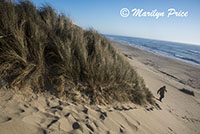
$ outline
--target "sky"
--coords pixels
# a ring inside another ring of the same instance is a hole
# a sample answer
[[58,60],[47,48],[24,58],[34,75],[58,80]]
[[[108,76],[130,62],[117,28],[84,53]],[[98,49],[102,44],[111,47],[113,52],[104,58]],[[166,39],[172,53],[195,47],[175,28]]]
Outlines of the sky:
[[[153,39],[170,41],[186,43],[200,45],[200,0],[31,0],[38,8],[46,4],[50,5],[59,13],[63,13],[70,17],[75,23],[85,29],[93,28],[102,34],[122,35],[123,36],[137,37]],[[159,18],[147,16],[145,17],[133,16],[132,9],[144,9],[142,13],[147,12],[152,12],[152,10],[157,10],[157,12],[164,12],[164,16]],[[178,17],[174,15],[167,17],[169,12],[167,10],[171,8],[175,9],[177,12],[182,11],[185,13],[188,12],[188,17]],[[129,10],[129,17],[122,17],[120,14],[121,9],[126,8]]]

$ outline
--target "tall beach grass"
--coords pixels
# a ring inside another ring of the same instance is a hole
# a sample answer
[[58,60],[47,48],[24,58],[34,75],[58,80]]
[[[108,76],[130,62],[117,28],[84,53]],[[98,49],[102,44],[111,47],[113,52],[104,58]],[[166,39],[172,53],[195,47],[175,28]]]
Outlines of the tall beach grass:
[[86,103],[95,104],[108,104],[116,102],[126,102],[130,101],[137,104],[154,103],[151,92],[146,88],[143,80],[137,73],[122,54],[112,46],[111,41],[110,41],[92,29],[84,30],[76,25],[67,17],[63,14],[57,14],[53,8],[47,5],[37,9],[30,1],[19,1],[15,2],[7,0],[0,0],[0,78],[5,82],[7,87],[22,90],[30,88],[35,92],[40,92],[47,91],[57,96],[63,96],[69,99]]

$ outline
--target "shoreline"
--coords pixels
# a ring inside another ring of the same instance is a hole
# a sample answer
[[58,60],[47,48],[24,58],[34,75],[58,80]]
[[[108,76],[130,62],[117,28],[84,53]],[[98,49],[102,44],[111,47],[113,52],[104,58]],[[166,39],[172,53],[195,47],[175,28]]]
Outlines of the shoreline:
[[[198,61],[191,61],[194,59],[190,60],[186,60],[186,57],[184,60],[184,57],[182,58],[179,57],[179,58],[175,56],[174,57],[172,56],[167,55],[155,52],[152,51],[141,47],[134,45],[136,46],[132,45],[131,45],[124,43],[125,44],[129,46],[134,48],[138,48],[139,50],[148,52],[154,54],[158,56],[160,56],[172,59],[176,60],[189,64],[199,67],[200,67],[200,64],[196,63]],[[122,42],[121,44],[123,44]]]
[[161,55],[151,52],[147,50],[141,49],[137,47],[131,46],[127,44],[118,42],[113,42],[113,45],[127,57],[131,57],[146,65],[151,67],[157,71],[166,75],[172,78],[181,83],[191,87],[195,89],[200,90],[200,82],[199,84],[200,78],[200,66],[189,63],[173,58]]
[[[150,46],[136,45],[142,43],[141,41],[140,43],[136,41],[137,42],[136,44],[133,42],[129,43],[129,42],[124,40],[123,38],[127,38],[126,40],[136,39],[136,40],[140,39],[141,40],[145,40],[144,43],[147,39],[148,40],[159,42],[166,43],[170,43],[169,46],[172,44],[187,45],[183,47],[191,47],[191,46],[196,48],[195,50],[193,49],[190,50],[186,49],[187,51],[191,52],[190,55],[198,53],[199,55],[199,51],[194,51],[197,49],[199,50],[200,48],[200,47],[194,44],[190,44],[178,42],[169,41],[153,39],[146,38],[134,37],[123,36],[113,35],[106,35],[104,36],[113,42],[116,42],[120,44],[125,44],[132,47],[137,48],[141,50],[147,51],[151,53],[153,53],[159,56],[163,56],[169,58],[175,59],[181,61],[194,65],[199,66],[200,68],[200,62],[197,57],[188,57],[188,55],[184,56],[181,54],[183,54],[181,51],[180,55],[176,53],[168,51],[163,51],[163,49],[152,49]],[[118,37],[123,39],[121,40],[123,41],[118,41],[117,39]],[[148,43],[147,41],[146,43]],[[183,50],[185,50],[184,48]],[[115,39],[112,39],[113,38]],[[193,52],[195,53],[192,53]]]

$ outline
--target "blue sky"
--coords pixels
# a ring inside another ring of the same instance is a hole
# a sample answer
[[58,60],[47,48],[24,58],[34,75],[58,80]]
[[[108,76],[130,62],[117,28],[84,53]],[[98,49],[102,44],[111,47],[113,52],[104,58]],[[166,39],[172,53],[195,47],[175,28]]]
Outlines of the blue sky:
[[[172,41],[179,42],[195,44],[200,45],[200,0],[31,0],[37,7],[41,7],[43,4],[47,3],[51,5],[58,13],[64,13],[68,16],[78,25],[85,29],[92,28],[103,34],[110,34],[127,36],[148,38],[153,39]],[[165,16],[158,19],[154,17],[140,17],[132,16],[132,14],[125,18],[120,16],[120,10],[123,8],[128,8],[130,11],[134,8],[138,9],[142,9],[149,12],[155,9],[159,12],[164,12]],[[188,17],[177,17],[173,16],[168,18],[167,16],[169,8],[173,8],[177,11],[188,11]]]

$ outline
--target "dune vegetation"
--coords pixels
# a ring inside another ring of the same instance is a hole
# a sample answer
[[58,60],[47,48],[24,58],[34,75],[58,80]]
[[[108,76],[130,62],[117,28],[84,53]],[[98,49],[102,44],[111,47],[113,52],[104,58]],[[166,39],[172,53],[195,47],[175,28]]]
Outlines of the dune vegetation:
[[53,8],[48,5],[44,5],[43,7],[37,8],[29,1],[20,1],[14,2],[10,0],[0,0],[0,74],[1,84],[9,88],[13,88],[19,90],[31,90],[35,92],[49,92],[59,97],[64,97],[67,99],[85,103],[96,104],[111,104],[117,102],[132,102],[140,105],[149,103],[154,104],[152,93],[146,87],[142,78],[137,73],[122,54],[112,46],[112,42],[107,39],[102,35],[91,29],[85,30],[74,24],[70,19],[63,14],[58,14]]

